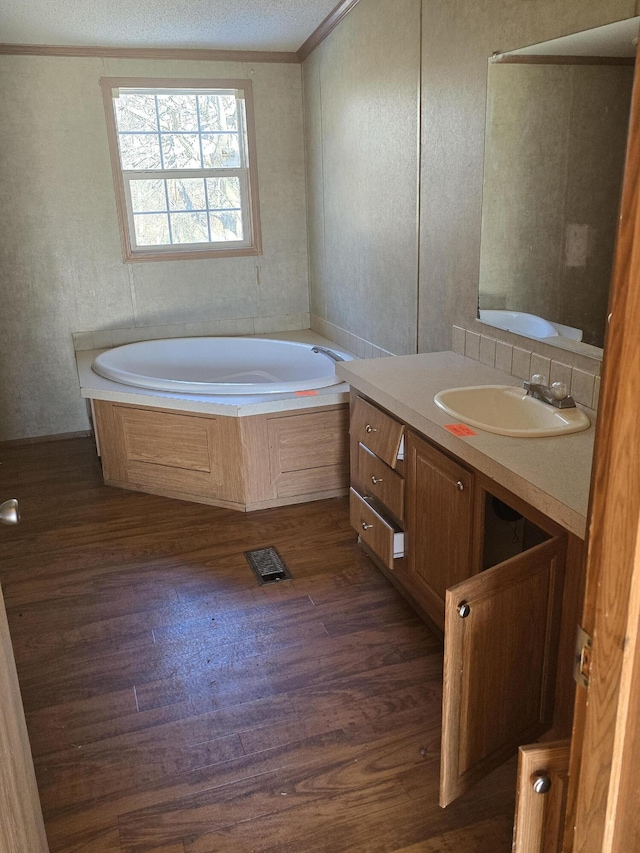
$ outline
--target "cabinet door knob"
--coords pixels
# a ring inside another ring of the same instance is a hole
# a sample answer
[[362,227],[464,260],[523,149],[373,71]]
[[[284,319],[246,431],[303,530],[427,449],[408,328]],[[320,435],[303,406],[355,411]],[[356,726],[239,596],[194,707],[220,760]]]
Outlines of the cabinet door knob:
[[546,794],[551,789],[552,785],[551,779],[546,772],[542,771],[534,777],[532,788],[536,794]]
[[362,529],[365,531],[372,528],[373,526],[373,524],[362,522],[361,525]]
[[10,499],[0,504],[0,523],[7,524],[18,524],[20,517],[17,499]]
[[463,602],[458,605],[458,613],[461,618],[466,618],[470,615],[471,611],[471,607],[467,602]]
[[456,487],[459,491],[463,491],[465,487],[463,482],[460,480],[456,482]]
[[366,433],[370,434],[371,433],[377,432],[377,429],[372,427],[370,424],[365,425],[365,429]]
[[371,478],[371,482],[375,485],[382,482],[383,480],[383,478],[377,478],[374,474]]

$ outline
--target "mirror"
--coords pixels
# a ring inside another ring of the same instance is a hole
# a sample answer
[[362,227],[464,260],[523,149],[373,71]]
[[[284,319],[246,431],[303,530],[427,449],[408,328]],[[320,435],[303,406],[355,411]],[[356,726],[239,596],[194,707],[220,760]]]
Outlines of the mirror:
[[639,19],[635,18],[494,57],[489,61],[486,122],[479,297],[479,319],[484,323],[565,348],[599,357],[603,343],[624,164]]

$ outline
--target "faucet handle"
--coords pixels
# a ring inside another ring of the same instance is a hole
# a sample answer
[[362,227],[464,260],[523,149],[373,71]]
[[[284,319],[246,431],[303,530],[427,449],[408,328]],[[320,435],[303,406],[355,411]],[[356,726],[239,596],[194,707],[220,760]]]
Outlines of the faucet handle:
[[550,388],[552,396],[557,400],[563,400],[567,398],[569,394],[567,384],[563,382],[558,381],[551,384]]
[[541,385],[545,386],[547,383],[546,377],[542,374],[536,373],[531,376],[531,383],[537,385]]

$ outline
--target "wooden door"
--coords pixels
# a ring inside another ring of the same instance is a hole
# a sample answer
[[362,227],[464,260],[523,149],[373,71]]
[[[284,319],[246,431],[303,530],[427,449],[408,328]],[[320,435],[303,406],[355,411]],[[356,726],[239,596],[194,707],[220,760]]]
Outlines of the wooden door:
[[48,848],[19,688],[3,599],[0,591],[0,852],[5,853],[48,853]]
[[640,63],[636,60],[630,129],[610,303],[611,318],[606,338],[588,526],[589,532],[586,593],[583,627],[593,635],[592,664],[588,690],[578,689],[572,747],[567,836],[564,849],[576,853],[629,853],[640,849],[640,801],[637,782],[640,751],[638,724],[640,709],[640,453]]
[[410,431],[407,438],[406,475],[406,515],[407,519],[405,547],[407,578],[403,579],[412,594],[439,628],[444,629],[444,604],[446,590],[470,576],[473,518],[473,475]]
[[561,613],[565,538],[555,537],[448,590],[446,597],[443,720],[440,791],[440,805],[444,807],[517,751],[519,745],[533,741],[550,727],[552,720],[556,663]]
[[569,740],[521,747],[519,751],[518,783],[513,853],[560,853],[562,844],[567,793],[570,746]]

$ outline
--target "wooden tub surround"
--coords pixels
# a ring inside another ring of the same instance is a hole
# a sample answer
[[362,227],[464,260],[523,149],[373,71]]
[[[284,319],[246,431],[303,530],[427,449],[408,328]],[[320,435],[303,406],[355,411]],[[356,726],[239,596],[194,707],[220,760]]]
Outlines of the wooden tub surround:
[[348,405],[341,404],[303,410],[283,411],[239,417],[172,410],[95,399],[92,406],[97,443],[102,460],[104,480],[107,485],[247,511],[345,495],[348,487]]

